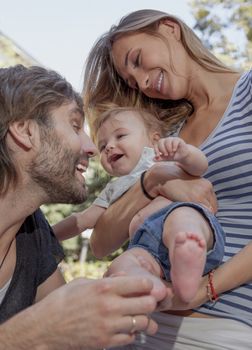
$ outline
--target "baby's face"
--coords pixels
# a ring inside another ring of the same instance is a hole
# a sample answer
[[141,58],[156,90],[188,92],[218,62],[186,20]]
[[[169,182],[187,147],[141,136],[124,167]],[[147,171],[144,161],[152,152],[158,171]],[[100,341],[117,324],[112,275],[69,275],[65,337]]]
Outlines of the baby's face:
[[149,136],[144,122],[138,112],[130,111],[123,111],[110,117],[103,123],[97,133],[97,143],[100,154],[100,160],[103,167],[110,175],[117,176],[122,176],[130,173],[137,164],[141,156],[144,147],[152,147],[152,143]]

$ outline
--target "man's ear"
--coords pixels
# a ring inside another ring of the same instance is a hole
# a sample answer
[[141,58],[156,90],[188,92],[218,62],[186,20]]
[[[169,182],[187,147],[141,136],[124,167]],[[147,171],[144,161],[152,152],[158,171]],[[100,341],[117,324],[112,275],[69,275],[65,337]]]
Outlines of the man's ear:
[[160,31],[163,31],[163,35],[166,31],[166,33],[174,35],[175,39],[178,41],[180,41],[181,37],[181,29],[178,23],[167,18],[165,18],[161,20],[159,26]]
[[36,135],[38,131],[38,127],[37,123],[33,120],[23,120],[21,121],[16,121],[12,123],[9,127],[9,132],[13,139],[15,143],[19,145],[21,147],[28,150],[29,149],[33,147]]

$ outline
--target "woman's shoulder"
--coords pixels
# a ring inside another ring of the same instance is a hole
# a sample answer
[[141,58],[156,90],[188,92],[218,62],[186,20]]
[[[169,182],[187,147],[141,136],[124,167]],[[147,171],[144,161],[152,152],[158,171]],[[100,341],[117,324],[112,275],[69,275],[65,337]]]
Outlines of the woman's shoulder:
[[237,98],[241,101],[248,98],[250,99],[252,96],[252,69],[242,73],[236,84],[234,91]]
[[247,85],[251,87],[252,85],[252,67],[250,70],[246,71],[243,73],[242,74],[239,81],[240,81],[240,85],[249,84]]

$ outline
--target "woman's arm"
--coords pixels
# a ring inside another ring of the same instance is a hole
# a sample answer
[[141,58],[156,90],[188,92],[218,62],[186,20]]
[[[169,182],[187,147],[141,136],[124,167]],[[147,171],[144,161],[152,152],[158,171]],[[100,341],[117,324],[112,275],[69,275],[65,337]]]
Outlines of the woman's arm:
[[[217,210],[217,200],[211,183],[207,179],[192,176],[185,172],[180,167],[169,165],[169,163],[161,163],[156,164],[146,173],[144,187],[151,196],[155,197],[158,195],[164,196],[172,201],[180,201],[201,203],[215,213]],[[168,174],[170,178],[167,178]]]
[[[111,253],[120,247],[128,238],[128,231],[131,220],[136,213],[151,201],[144,196],[139,181],[118,200],[110,206],[98,220],[92,235],[92,241],[96,248],[95,255],[99,258]],[[215,196],[210,182],[204,179],[196,178],[189,175],[177,167],[168,164],[158,163],[148,170],[144,179],[144,185],[148,193],[154,197],[161,195],[173,201],[192,201],[199,202],[209,207],[217,209]]]
[[150,202],[143,194],[138,181],[134,186],[130,188],[127,192],[109,207],[99,219],[96,224],[91,236],[90,243],[93,253],[97,258],[101,258],[111,253],[123,245],[128,240],[129,236],[128,231],[131,220],[136,213]]
[[[244,284],[252,281],[252,269],[248,267],[252,266],[252,242],[246,246],[238,253],[231,258],[226,262],[219,266],[215,271],[213,275],[213,282],[214,288],[216,292],[219,296],[223,293],[230,290],[234,289]],[[158,310],[184,310],[195,309],[209,300],[207,291],[208,279],[208,274],[202,278],[201,284],[196,296],[191,302],[187,304],[183,302],[178,298],[174,295],[172,302],[172,308],[170,305],[171,301],[169,297],[167,304],[168,306],[167,308],[165,304],[165,300],[159,305]],[[168,285],[170,288],[171,286],[169,283]]]
[[91,205],[90,207],[81,212],[71,214],[71,215],[54,225],[52,227],[55,234],[59,240],[63,240],[68,239],[77,235],[89,228],[93,228],[95,225],[99,217],[103,214],[106,209],[95,205]]

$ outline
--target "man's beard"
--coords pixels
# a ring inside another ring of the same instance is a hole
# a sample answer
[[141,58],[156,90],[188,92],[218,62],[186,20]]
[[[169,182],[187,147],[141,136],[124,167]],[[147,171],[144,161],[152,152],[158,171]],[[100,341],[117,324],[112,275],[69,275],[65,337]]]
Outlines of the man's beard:
[[44,190],[48,198],[47,203],[60,203],[79,204],[85,201],[87,197],[87,193],[85,184],[79,181],[75,174],[77,164],[79,163],[80,155],[77,156],[74,152],[65,146],[63,142],[52,132],[48,132],[46,137],[42,143],[41,149],[35,160],[32,163],[30,167],[29,172],[31,179]]

